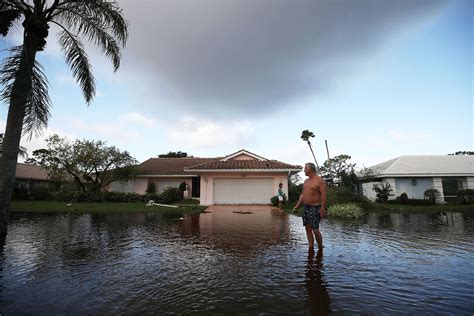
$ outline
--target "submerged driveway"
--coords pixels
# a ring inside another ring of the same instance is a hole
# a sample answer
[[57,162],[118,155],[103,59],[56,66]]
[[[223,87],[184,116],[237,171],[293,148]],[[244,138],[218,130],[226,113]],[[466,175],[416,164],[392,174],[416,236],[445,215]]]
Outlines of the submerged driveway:
[[245,205],[241,204],[243,205],[212,205],[205,209],[205,212],[223,211],[242,212],[263,212],[274,211],[278,211],[280,210],[276,207],[269,205]]

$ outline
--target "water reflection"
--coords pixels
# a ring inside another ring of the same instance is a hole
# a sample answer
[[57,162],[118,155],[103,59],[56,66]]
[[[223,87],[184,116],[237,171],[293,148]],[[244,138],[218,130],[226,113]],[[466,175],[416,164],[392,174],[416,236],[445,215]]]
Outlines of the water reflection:
[[307,293],[307,304],[312,315],[327,315],[331,312],[330,305],[330,297],[326,286],[326,282],[323,271],[323,250],[319,249],[315,255],[315,251],[309,251],[308,256],[307,268],[305,282]]
[[211,206],[206,213],[192,215],[185,218],[182,228],[182,236],[199,236],[198,242],[229,252],[249,254],[259,254],[261,250],[265,249],[273,245],[284,243],[289,241],[290,237],[288,214],[276,208],[269,209],[268,207],[245,206],[237,211],[224,206]]
[[7,314],[170,314],[310,314],[323,315],[331,313],[379,314],[470,314],[474,309],[474,274],[474,216],[469,213],[397,214],[374,213],[360,220],[327,219],[321,223],[325,238],[325,253],[308,254],[306,237],[300,218],[271,208],[242,208],[239,212],[225,207],[213,207],[207,213],[187,216],[155,213],[113,214],[12,214],[6,243],[0,256],[1,312]]

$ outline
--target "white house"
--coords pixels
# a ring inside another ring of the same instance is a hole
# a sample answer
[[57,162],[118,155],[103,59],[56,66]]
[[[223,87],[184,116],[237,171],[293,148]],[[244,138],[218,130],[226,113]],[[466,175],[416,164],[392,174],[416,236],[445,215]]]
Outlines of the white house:
[[359,188],[363,194],[371,200],[375,200],[375,193],[372,188],[374,184],[390,183],[393,193],[391,200],[405,192],[410,199],[423,199],[423,193],[428,189],[432,188],[436,189],[441,193],[441,197],[438,203],[443,203],[447,200],[456,198],[457,190],[464,189],[474,189],[474,156],[470,155],[417,155],[415,156],[401,156],[368,168],[369,174],[360,174]]

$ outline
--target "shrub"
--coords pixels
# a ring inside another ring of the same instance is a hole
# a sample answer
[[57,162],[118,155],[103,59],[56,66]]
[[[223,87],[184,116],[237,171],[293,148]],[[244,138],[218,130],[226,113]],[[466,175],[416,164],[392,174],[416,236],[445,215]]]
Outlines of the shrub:
[[464,189],[462,190],[458,190],[457,193],[458,200],[457,200],[459,204],[473,204],[474,202],[474,189]]
[[408,197],[406,193],[402,193],[399,197],[400,202],[402,203],[406,203],[408,201]]
[[154,182],[149,182],[147,186],[146,193],[149,194],[155,194],[156,192],[156,186]]
[[358,194],[354,193],[349,189],[344,187],[328,187],[327,190],[327,205],[330,206],[337,204],[352,203],[357,203],[360,205],[364,205],[368,203],[364,197]]
[[376,193],[377,200],[375,201],[385,203],[387,202],[389,197],[395,195],[390,192],[393,192],[393,189],[392,189],[390,184],[388,183],[382,183],[381,186],[374,184],[373,187],[373,191],[377,192]]
[[179,190],[183,192],[186,191],[187,187],[186,181],[185,183],[183,180],[179,186]]
[[435,204],[437,199],[439,199],[441,196],[440,192],[436,189],[432,188],[427,190],[424,192],[424,198],[432,202],[432,204]]
[[52,196],[48,188],[48,187],[41,186],[37,186],[32,189],[30,193],[31,198],[35,200],[51,200],[52,198]]
[[404,202],[403,202],[398,198],[394,200],[389,200],[385,203],[390,204],[397,204],[416,205],[432,205],[432,203],[430,200],[420,199],[409,199]]
[[288,189],[288,193],[289,197],[288,200],[290,203],[296,203],[298,200],[302,191],[303,184],[290,184]]
[[28,200],[29,198],[29,194],[28,189],[24,188],[14,188],[12,194],[12,200]]
[[328,211],[328,216],[333,217],[358,218],[361,218],[364,214],[363,210],[358,204],[354,203],[344,203],[342,204],[336,204],[330,207]]
[[270,200],[272,205],[275,207],[278,207],[279,203],[278,196],[273,196]]
[[160,196],[161,199],[163,203],[167,204],[171,204],[175,202],[179,201],[183,199],[183,192],[177,188],[173,187],[169,187],[164,190]]

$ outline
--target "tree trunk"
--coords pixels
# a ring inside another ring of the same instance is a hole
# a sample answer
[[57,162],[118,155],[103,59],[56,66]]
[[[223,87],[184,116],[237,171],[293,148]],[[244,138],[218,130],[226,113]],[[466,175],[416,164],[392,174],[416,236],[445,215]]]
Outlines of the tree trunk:
[[13,189],[17,160],[22,132],[28,94],[31,90],[32,82],[32,71],[37,50],[36,46],[29,43],[28,39],[25,39],[22,52],[20,65],[16,75],[9,106],[6,128],[4,137],[2,158],[0,160],[0,236],[6,237],[7,231],[7,227],[10,204]]

